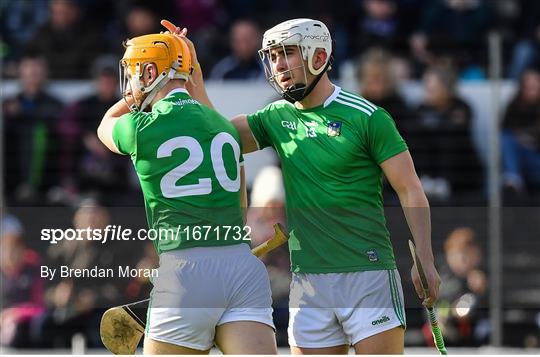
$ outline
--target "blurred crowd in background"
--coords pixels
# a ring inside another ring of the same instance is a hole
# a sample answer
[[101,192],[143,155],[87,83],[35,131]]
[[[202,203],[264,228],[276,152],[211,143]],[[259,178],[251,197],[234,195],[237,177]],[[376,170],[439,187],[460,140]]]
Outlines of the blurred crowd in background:
[[[325,1],[169,0],[153,1],[119,0],[5,0],[0,3],[2,78],[16,80],[21,90],[14,97],[2,98],[4,207],[53,207],[62,211],[64,227],[104,227],[114,219],[130,219],[114,213],[114,207],[135,207],[144,225],[143,203],[137,179],[127,159],[111,153],[97,140],[96,129],[105,111],[119,99],[118,61],[123,52],[122,41],[132,37],[161,31],[159,20],[163,17],[188,28],[206,77],[212,80],[264,81],[264,74],[258,56],[263,30],[292,17],[318,18],[327,24],[335,41],[334,64],[330,75],[339,80],[341,67],[353,64],[361,95],[387,110],[393,116],[412,153],[419,176],[433,206],[486,207],[488,195],[485,160],[480,159],[471,132],[472,106],[455,91],[458,82],[488,79],[488,34],[496,30],[503,39],[503,77],[515,83],[518,89],[507,106],[502,108],[501,145],[503,203],[508,206],[537,206],[540,201],[540,0],[365,0]],[[148,281],[135,279],[97,287],[84,285],[84,279],[47,282],[39,277],[40,264],[86,267],[118,265],[119,260],[141,268],[155,266],[158,262],[151,244],[140,243],[129,257],[120,249],[107,251],[90,242],[65,242],[42,252],[33,240],[37,235],[25,223],[40,218],[29,212],[19,214],[2,211],[2,232],[0,240],[0,266],[2,310],[0,314],[0,344],[19,347],[60,347],[69,345],[71,334],[82,331],[91,346],[99,346],[98,320],[105,307],[146,298],[152,286]],[[485,213],[476,211],[477,225],[445,227],[438,232],[435,244],[443,279],[441,318],[449,344],[477,346],[489,342],[487,301]],[[253,228],[254,246],[272,235],[272,223],[285,221],[283,209],[284,197],[279,167],[268,167],[259,173],[252,187],[248,223]],[[278,342],[286,346],[288,259],[286,248],[265,258],[272,281]],[[537,303],[533,314],[512,315],[509,345],[539,346],[540,312]],[[46,91],[48,80],[94,80],[96,93],[68,104]],[[539,263],[517,255],[508,279],[531,272],[530,286],[538,288]],[[419,80],[424,93],[420,104],[412,107],[396,89],[406,80]],[[418,346],[431,341],[419,310],[409,318],[409,328],[419,328]],[[535,256],[540,245],[529,242],[531,235],[516,234]],[[410,266],[405,250],[396,254],[400,267]],[[384,191],[389,205],[398,204],[388,185]],[[392,241],[407,241],[398,234]],[[416,300],[410,289],[409,301]]]
[[[1,2],[3,78],[19,79],[21,86],[20,93],[3,101],[5,166],[7,174],[5,185],[8,204],[61,204],[72,201],[78,193],[91,191],[122,196],[113,202],[129,204],[137,183],[130,174],[128,162],[108,152],[98,141],[95,130],[106,108],[119,99],[117,71],[118,61],[122,54],[122,40],[135,36],[160,31],[159,19],[164,17],[189,28],[189,35],[197,45],[198,56],[208,78],[212,80],[265,80],[258,55],[263,29],[285,19],[300,16],[319,18],[329,25],[336,43],[332,75],[339,76],[339,67],[346,63],[354,65],[362,95],[391,113],[409,146],[428,195],[445,204],[482,204],[486,198],[485,166],[479,158],[470,130],[473,114],[470,103],[455,92],[458,81],[487,79],[487,33],[496,30],[503,36],[504,76],[517,82],[519,89],[509,105],[503,109],[502,155],[504,170],[504,191],[509,203],[526,205],[536,198],[540,185],[540,2],[523,0],[488,1],[482,0],[374,0],[342,1],[338,8],[326,1],[225,1],[168,0],[153,2],[133,0],[114,1],[52,0],[13,0]],[[67,105],[46,91],[47,79],[95,79],[95,95]],[[396,90],[399,83],[410,79],[420,80],[425,91],[420,105],[411,108]]]
[[121,42],[127,38],[160,31],[159,18],[166,18],[188,29],[191,38],[197,45],[199,59],[208,76],[218,79],[254,79],[262,76],[256,54],[261,42],[261,31],[287,19],[298,17],[320,18],[329,27],[336,42],[334,70],[345,61],[355,59],[369,48],[376,47],[388,49],[401,67],[401,76],[419,78],[427,67],[449,59],[462,79],[486,79],[487,51],[486,35],[494,29],[503,35],[505,51],[505,75],[516,80],[524,70],[538,60],[540,4],[533,0],[344,0],[337,4],[324,0],[303,0],[295,1],[273,0],[250,1],[244,0],[162,0],[158,1],[130,0],[107,1],[102,0],[7,0],[0,5],[1,12],[3,71],[6,76],[17,76],[16,63],[27,54],[38,54],[46,58],[49,75],[54,79],[88,78],[93,60],[104,54],[122,55]]

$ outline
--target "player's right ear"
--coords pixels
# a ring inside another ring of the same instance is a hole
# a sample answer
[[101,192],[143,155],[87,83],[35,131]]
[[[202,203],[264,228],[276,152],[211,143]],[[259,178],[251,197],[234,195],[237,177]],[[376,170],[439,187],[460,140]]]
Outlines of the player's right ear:
[[321,48],[317,48],[313,56],[313,68],[317,70],[324,66],[328,57],[328,54],[327,54],[325,49]]
[[153,63],[149,63],[144,66],[143,75],[143,81],[146,87],[147,86],[151,84],[155,81],[159,74],[157,69],[157,65],[156,64],[152,62]]

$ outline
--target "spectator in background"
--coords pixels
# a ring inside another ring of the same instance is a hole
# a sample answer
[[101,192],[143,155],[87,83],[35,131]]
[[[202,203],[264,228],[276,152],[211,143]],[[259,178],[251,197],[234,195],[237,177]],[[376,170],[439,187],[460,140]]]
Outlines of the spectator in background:
[[[445,262],[441,265],[441,277],[442,281],[438,312],[447,344],[451,346],[478,346],[487,342],[489,337],[489,322],[487,314],[487,278],[482,266],[482,252],[472,229],[467,227],[460,227],[453,230],[444,242]],[[429,345],[433,343],[430,327],[426,324],[423,329],[424,335]]]
[[137,2],[134,2],[132,7],[129,10],[126,17],[127,38],[131,38],[155,32],[157,32],[159,26],[157,17],[155,12],[151,6],[145,5],[145,3],[141,1]]
[[27,44],[27,50],[41,54],[47,59],[50,76],[54,79],[74,79],[87,78],[92,62],[102,50],[101,45],[103,41],[97,29],[92,28],[90,22],[81,15],[82,10],[77,0],[50,0],[49,20],[38,29]]
[[[247,217],[247,224],[251,229],[250,235],[253,247],[257,246],[272,238],[274,234],[273,224],[280,223],[286,228],[286,223],[284,203],[285,199],[281,170],[274,166],[267,166],[258,173],[253,183],[250,206]],[[278,345],[287,345],[288,307],[289,286],[291,281],[289,270],[289,258],[287,246],[285,245],[260,258],[265,262],[271,283],[274,312],[273,316],[276,327],[276,338]]]
[[[409,128],[415,123],[412,112],[402,97],[398,92],[394,72],[393,59],[387,51],[377,48],[372,48],[365,53],[361,58],[357,74],[361,89],[360,93],[363,97],[392,114],[400,133],[407,143],[416,138],[412,138]],[[397,199],[393,190],[385,179],[383,189],[385,197],[385,202],[392,202]]]
[[519,30],[517,42],[513,50],[512,59],[509,68],[508,74],[511,79],[518,80],[523,72],[528,68],[535,65],[540,65],[540,1],[535,1],[521,0],[521,12],[517,25]]
[[415,59],[422,68],[435,64],[437,57],[448,57],[456,61],[456,65],[461,79],[474,79],[485,78],[484,66],[486,61],[485,55],[486,51],[486,35],[490,25],[490,10],[486,0],[435,0],[426,2],[425,6],[421,10],[423,14],[420,26],[410,39],[411,50]]
[[46,92],[45,88],[47,80],[47,66],[44,58],[27,54],[21,59],[19,69],[19,78],[21,90],[16,96],[5,100],[3,104],[3,109],[5,137],[4,143],[5,171],[5,188],[8,204],[23,203],[32,203],[37,204],[45,201],[44,195],[51,188],[58,184],[58,165],[57,122],[62,106],[60,101]]
[[0,225],[2,229],[0,240],[0,299],[1,303],[0,318],[0,345],[13,347],[24,348],[32,347],[36,340],[31,331],[31,327],[34,321],[44,313],[44,281],[40,276],[40,259],[36,252],[27,248],[22,240],[23,229],[20,223],[13,215],[2,215]]
[[413,114],[402,97],[398,92],[397,85],[392,64],[392,58],[385,50],[374,48],[365,53],[361,58],[357,74],[359,82],[361,86],[361,95],[365,98],[388,111],[395,118],[396,124],[400,132],[406,141],[408,138],[407,129],[413,118]]
[[397,0],[361,0],[363,15],[357,22],[356,34],[353,37],[353,44],[355,53],[362,53],[372,47],[381,47],[389,51],[395,51],[403,55],[407,50],[406,33],[402,30],[401,25],[402,18],[398,16],[398,5]]
[[415,158],[416,167],[426,193],[434,203],[470,203],[479,202],[483,196],[484,174],[478,155],[474,147],[471,132],[472,111],[470,106],[455,94],[455,76],[451,71],[441,67],[435,67],[427,70],[423,77],[424,95],[423,101],[417,110],[416,122],[410,129],[410,139],[408,143]]
[[221,43],[226,43],[226,33],[227,25],[226,21],[227,9],[222,7],[224,2],[217,0],[170,0],[172,4],[171,7],[171,14],[166,16],[173,22],[181,25],[189,30],[189,36],[192,41],[197,44],[197,58],[204,68],[210,69],[217,61],[216,54],[216,50],[221,47]]
[[507,107],[503,122],[502,147],[502,154],[504,173],[503,177],[505,190],[508,199],[524,198],[527,191],[531,193],[540,192],[540,71],[530,68],[521,75],[518,92]]
[[[66,347],[70,345],[72,335],[78,332],[84,333],[88,345],[94,347],[101,346],[98,328],[101,314],[106,306],[114,306],[119,303],[122,286],[118,281],[110,278],[92,279],[61,278],[57,276],[54,281],[54,285],[48,288],[46,296],[49,307],[48,316],[43,320],[42,329],[44,342],[55,347]],[[49,267],[56,268],[67,266],[73,269],[90,269],[96,266],[101,269],[111,268],[117,271],[117,264],[111,248],[105,250],[100,241],[89,240],[87,229],[104,231],[110,221],[110,214],[106,208],[98,205],[92,200],[84,200],[73,216],[73,228],[81,232],[82,240],[63,240],[57,244],[51,245],[47,251],[47,262]]]
[[[126,13],[122,18],[122,25],[116,27],[122,27],[116,29],[116,35],[109,37],[109,46],[110,52],[115,54],[119,58],[123,57],[124,50],[123,46],[119,48],[118,44],[128,39],[152,33],[158,33],[161,31],[157,14],[155,8],[151,3],[143,1],[131,1],[125,9]],[[120,10],[123,10],[122,6]]]
[[231,27],[229,43],[230,43],[231,54],[217,62],[213,68],[210,75],[210,79],[217,80],[229,80],[264,79],[264,75],[260,60],[258,56],[258,51],[262,39],[260,30],[255,22],[248,20],[238,20]]
[[12,0],[0,2],[0,32],[2,35],[0,38],[0,56],[3,61],[2,75],[9,78],[13,78],[17,76],[17,67],[18,61],[22,55],[23,47],[30,39],[40,26],[47,20],[48,8],[48,0]]
[[103,195],[103,199],[109,198],[114,203],[117,197],[129,191],[128,178],[129,167],[121,157],[114,155],[102,145],[97,137],[95,129],[99,124],[105,112],[115,103],[119,100],[118,67],[118,61],[112,57],[102,57],[95,61],[92,72],[95,85],[95,93],[78,101],[67,108],[60,121],[59,129],[62,139],[62,183],[67,192],[73,194],[78,192],[83,194],[96,193]]

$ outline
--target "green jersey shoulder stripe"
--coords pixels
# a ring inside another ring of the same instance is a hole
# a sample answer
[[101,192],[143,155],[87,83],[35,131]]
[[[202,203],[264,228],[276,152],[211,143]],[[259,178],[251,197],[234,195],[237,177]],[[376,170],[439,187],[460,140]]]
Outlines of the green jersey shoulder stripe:
[[352,100],[345,98],[341,96],[338,96],[335,100],[335,102],[354,108],[361,111],[367,115],[367,116],[371,116],[372,115],[374,111],[358,102],[353,102]]
[[342,90],[337,98],[341,104],[346,104],[342,102],[344,101],[355,106],[360,106],[366,110],[358,109],[365,113],[369,116],[379,108],[372,103],[359,96],[354,95],[346,92]]
[[364,98],[360,96],[347,92],[342,90],[340,94],[341,94],[346,97],[348,97],[357,101],[361,102],[370,108],[375,111],[376,110],[378,109],[377,106]]

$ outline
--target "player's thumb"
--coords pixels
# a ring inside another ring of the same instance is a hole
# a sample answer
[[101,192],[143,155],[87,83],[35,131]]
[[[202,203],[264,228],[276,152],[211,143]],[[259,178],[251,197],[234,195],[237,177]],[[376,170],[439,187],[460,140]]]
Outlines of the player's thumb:
[[170,21],[163,19],[160,22],[160,24],[166,28],[169,32],[174,34],[176,30],[177,26],[170,22]]

